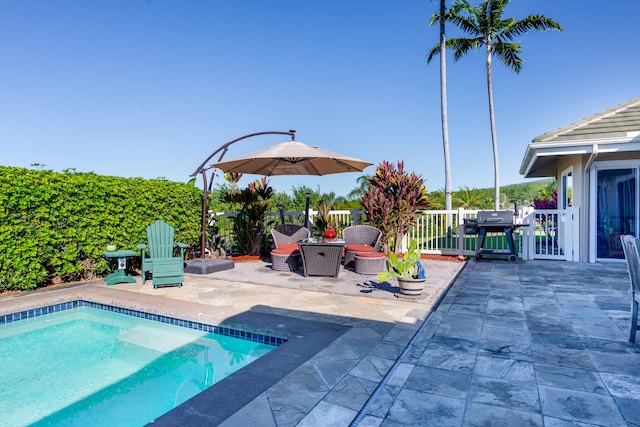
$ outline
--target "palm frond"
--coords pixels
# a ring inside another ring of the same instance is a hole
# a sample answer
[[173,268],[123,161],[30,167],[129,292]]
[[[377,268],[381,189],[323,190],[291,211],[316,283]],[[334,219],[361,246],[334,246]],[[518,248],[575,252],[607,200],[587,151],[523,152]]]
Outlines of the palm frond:
[[451,15],[458,15],[463,11],[467,13],[471,14],[471,11],[475,9],[467,0],[456,0],[453,4],[449,10],[448,14]]
[[456,15],[449,18],[448,17],[448,21],[452,23],[463,31],[463,32],[472,36],[476,36],[482,34],[482,29],[476,20],[475,22],[474,18],[466,16]]
[[496,41],[492,46],[492,53],[499,58],[502,64],[506,66],[518,74],[521,70],[523,65],[523,61],[520,55],[521,51],[521,44],[514,42],[502,42]]
[[439,12],[435,12],[431,17],[428,23],[429,27],[430,26],[434,25],[439,22],[440,17],[440,13]]
[[451,49],[454,53],[454,60],[457,61],[465,55],[472,49],[478,49],[483,43],[483,39],[480,37],[472,39],[466,38],[456,38],[450,39],[446,41],[446,45],[447,49]]
[[[440,53],[440,43],[437,43],[429,52],[427,56],[427,63],[430,63],[434,56],[441,54]],[[444,45],[447,46],[448,43]]]
[[504,32],[504,36],[510,39],[523,34],[531,30],[545,31],[546,30],[556,30],[561,31],[563,30],[562,26],[552,19],[541,15],[531,15],[523,19],[514,23],[508,30]]

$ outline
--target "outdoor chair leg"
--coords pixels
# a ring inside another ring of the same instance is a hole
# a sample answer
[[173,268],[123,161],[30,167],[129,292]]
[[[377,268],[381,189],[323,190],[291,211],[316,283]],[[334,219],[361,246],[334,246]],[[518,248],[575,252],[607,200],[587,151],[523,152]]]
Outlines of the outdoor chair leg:
[[632,294],[632,298],[631,305],[632,303],[631,312],[631,319],[630,332],[629,341],[631,342],[635,342],[636,333],[638,328],[638,323],[637,325],[638,317],[638,303],[639,302],[634,299]]

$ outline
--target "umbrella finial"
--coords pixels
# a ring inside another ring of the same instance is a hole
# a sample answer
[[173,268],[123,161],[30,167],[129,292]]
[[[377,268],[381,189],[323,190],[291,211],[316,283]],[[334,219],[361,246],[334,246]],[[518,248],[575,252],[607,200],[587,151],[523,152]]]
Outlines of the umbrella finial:
[[289,129],[289,133],[291,136],[291,140],[294,141],[295,141],[295,134],[296,130]]

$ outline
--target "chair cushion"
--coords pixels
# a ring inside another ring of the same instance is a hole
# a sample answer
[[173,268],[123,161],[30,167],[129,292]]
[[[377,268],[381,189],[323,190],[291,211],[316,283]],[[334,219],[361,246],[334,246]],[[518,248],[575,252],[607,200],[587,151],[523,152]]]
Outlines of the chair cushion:
[[282,248],[280,247],[271,251],[271,253],[282,255],[286,255],[297,254],[300,252],[297,246],[297,244],[295,248]]
[[282,244],[278,245],[276,249],[279,250],[299,250],[299,246],[297,244],[293,243],[289,244]]
[[349,244],[345,246],[346,251],[363,252],[372,252],[374,251],[374,247],[367,245]]
[[387,256],[382,252],[356,252],[355,256],[359,257],[364,258],[384,258]]

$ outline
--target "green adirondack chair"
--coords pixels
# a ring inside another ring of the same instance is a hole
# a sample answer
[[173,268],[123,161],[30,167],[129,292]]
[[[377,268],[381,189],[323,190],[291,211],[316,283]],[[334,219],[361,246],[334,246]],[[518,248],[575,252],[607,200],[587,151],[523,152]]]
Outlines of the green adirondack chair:
[[[184,276],[184,251],[189,245],[174,242],[174,227],[161,220],[157,220],[146,228],[148,244],[141,244],[137,245],[141,255],[142,277],[144,284],[146,281],[147,273],[151,271],[154,288],[170,285],[176,285],[181,287]],[[178,256],[174,255],[174,248],[177,248]],[[146,257],[146,250],[149,250],[149,257]]]

